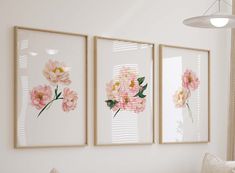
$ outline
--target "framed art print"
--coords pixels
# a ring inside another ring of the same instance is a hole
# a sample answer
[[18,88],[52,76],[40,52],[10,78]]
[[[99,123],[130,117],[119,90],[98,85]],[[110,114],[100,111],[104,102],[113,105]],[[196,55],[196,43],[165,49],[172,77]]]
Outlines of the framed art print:
[[159,54],[160,52],[160,143],[205,143],[210,141],[210,51],[206,50],[173,46],[165,45],[160,45]]
[[99,37],[95,37],[95,145],[116,145],[139,144],[152,144],[154,140],[154,115],[153,105],[154,99],[153,95],[154,75],[154,44],[150,43],[109,38]]
[[87,144],[87,67],[87,36],[78,34],[60,32],[20,27],[15,27],[15,97],[15,103],[16,107],[15,112],[15,147],[19,148],[26,147],[42,147],[83,146]]

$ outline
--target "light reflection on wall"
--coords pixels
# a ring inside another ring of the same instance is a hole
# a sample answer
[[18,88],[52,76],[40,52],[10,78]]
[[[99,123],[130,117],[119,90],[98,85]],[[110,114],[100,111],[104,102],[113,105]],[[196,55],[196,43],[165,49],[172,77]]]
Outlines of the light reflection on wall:
[[20,55],[19,58],[18,62],[19,64],[19,68],[22,69],[26,69],[27,67],[27,62],[28,64],[27,60],[28,56],[26,55]]
[[143,44],[131,42],[117,41],[113,41],[113,52],[131,51],[133,50],[142,49],[146,49],[152,47],[152,45],[148,44]]
[[[164,127],[163,133],[164,141],[182,141],[184,137],[185,132],[184,129],[184,117],[183,119],[184,112],[182,108],[176,109],[175,106],[173,99],[173,96],[177,90],[181,87],[182,83],[181,84],[181,79],[183,68],[183,61],[182,56],[168,56],[170,57],[165,57],[163,60],[163,71],[162,73],[164,81],[163,82],[163,114],[168,116],[164,116],[163,121],[163,129]],[[174,74],[175,78],[171,78],[174,76],[171,74]]]
[[[28,86],[29,81],[28,76],[24,75],[21,75],[19,80],[19,86],[17,89],[17,90],[21,89],[23,91],[19,92],[23,95],[19,98],[23,99],[18,103],[21,103],[21,105],[18,105],[19,109],[20,110],[16,110],[20,112],[20,113],[17,118],[17,131],[18,131],[17,135],[18,141],[18,145],[23,146],[27,144],[26,137],[25,121],[26,117],[26,112],[28,103],[28,99],[29,95],[28,96],[29,91]],[[19,71],[27,69],[28,63],[28,56],[25,54],[21,55],[19,55],[18,63],[19,67]],[[18,42],[18,49],[22,50],[27,49],[28,49],[29,45],[29,41],[27,40],[22,40]]]
[[29,94],[28,83],[28,76],[22,76],[21,75],[20,80],[22,91],[22,102],[21,100],[22,105],[17,105],[20,106],[20,113],[18,119],[18,123],[17,125],[18,129],[17,129],[19,133],[18,132],[18,137],[20,145],[26,145],[26,137],[25,130],[26,132],[25,125],[25,119],[28,102],[28,96],[29,98],[28,92]]
[[137,50],[138,48],[138,44],[136,43],[127,42],[119,41],[113,41],[113,52],[120,52],[124,51]]
[[28,40],[22,40],[20,43],[20,49],[22,50],[28,48],[29,42]]
[[[197,126],[197,140],[200,141],[201,139],[200,127],[201,129],[200,121],[201,123],[200,117],[201,107],[200,109],[200,104],[201,100],[200,102],[201,97],[200,99],[201,91],[200,93],[201,89],[201,84],[199,84],[197,92],[197,116],[196,120]],[[201,61],[201,55],[198,55],[197,60],[197,68],[198,68],[197,70],[198,74],[197,74],[200,81],[201,77],[201,65],[200,67]]]

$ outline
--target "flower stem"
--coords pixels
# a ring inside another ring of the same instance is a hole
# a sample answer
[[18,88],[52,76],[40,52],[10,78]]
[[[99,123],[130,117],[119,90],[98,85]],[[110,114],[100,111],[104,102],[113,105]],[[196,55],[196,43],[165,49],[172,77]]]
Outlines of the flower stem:
[[188,103],[186,103],[186,105],[188,109],[190,116],[192,120],[192,124],[194,122],[191,109]]
[[38,118],[45,109],[53,102],[60,99],[64,99],[62,97],[60,98],[54,99],[47,103],[39,113],[37,117]]
[[121,109],[119,108],[114,115],[113,118],[115,118],[118,113]]
[[50,108],[53,103],[54,102],[51,102],[46,109],[47,110]]

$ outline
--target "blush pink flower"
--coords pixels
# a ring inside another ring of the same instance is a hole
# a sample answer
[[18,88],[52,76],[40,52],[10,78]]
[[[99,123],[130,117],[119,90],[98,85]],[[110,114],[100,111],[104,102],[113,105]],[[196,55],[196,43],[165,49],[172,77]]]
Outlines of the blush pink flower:
[[173,97],[174,101],[176,107],[181,108],[179,107],[184,107],[189,96],[189,94],[188,90],[184,88],[180,88],[180,89],[176,91]]
[[75,109],[77,105],[78,96],[76,92],[71,90],[68,88],[64,88],[63,93],[63,100],[62,105],[63,111],[68,112]]
[[139,91],[140,87],[137,79],[137,75],[136,71],[132,69],[127,67],[123,67],[120,71],[119,77],[118,77],[121,84],[121,90],[126,91],[128,91],[128,93],[133,95],[134,96]]
[[110,109],[115,112],[114,117],[115,117],[120,110],[131,111],[138,113],[144,111],[146,99],[144,97],[146,96],[142,93],[146,90],[147,84],[144,86],[140,85],[143,84],[145,78],[143,77],[138,78],[138,76],[136,70],[128,67],[122,67],[119,72],[119,73],[115,78],[115,79],[106,84],[106,88],[107,100],[105,101]]
[[145,109],[146,103],[146,99],[144,98],[134,97],[132,101],[132,108],[135,113],[139,113],[144,111]]
[[52,96],[52,90],[50,86],[46,85],[43,86],[41,85],[38,86],[33,88],[30,92],[31,103],[35,108],[39,110],[41,109],[51,100]]
[[183,75],[182,78],[182,83],[183,87],[187,89],[191,89],[194,90],[198,88],[200,82],[198,78],[194,72],[190,70],[186,70]]
[[71,81],[69,77],[68,67],[65,66],[65,64],[57,61],[49,60],[47,64],[46,63],[45,67],[43,71],[43,74],[50,83],[54,85],[61,84],[68,85],[72,82]]
[[110,82],[106,84],[106,88],[107,98],[110,100],[119,100],[119,93],[120,85],[121,85],[119,81],[115,81],[111,80]]
[[132,110],[132,105],[131,100],[132,98],[127,94],[129,93],[120,93],[120,101],[118,103],[120,109],[125,110]]
[[136,95],[136,92],[137,94],[140,89],[140,87],[136,77],[135,75],[133,78],[131,78],[128,84],[128,87],[129,91],[132,95]]

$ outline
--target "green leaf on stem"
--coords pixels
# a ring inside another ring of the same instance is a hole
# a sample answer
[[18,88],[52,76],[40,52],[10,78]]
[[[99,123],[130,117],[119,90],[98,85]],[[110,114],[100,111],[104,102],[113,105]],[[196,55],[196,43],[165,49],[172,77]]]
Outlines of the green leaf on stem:
[[61,96],[62,92],[61,92],[56,96],[56,100],[57,99]]
[[118,103],[116,100],[108,100],[104,101],[106,102],[108,107],[111,109]]
[[148,84],[146,84],[142,87],[142,91],[145,91],[146,89]]
[[58,85],[57,84],[55,91],[55,98],[57,98],[58,89]]
[[143,98],[147,96],[142,93],[144,92],[141,92],[141,94],[140,92],[138,96],[141,98]]
[[142,87],[141,88],[139,91],[134,97],[138,97],[137,96],[141,98],[143,98],[147,96],[143,94],[145,93],[143,92],[147,89],[147,85],[149,84],[146,84]]
[[146,77],[141,77],[137,79],[137,80],[140,86],[143,82],[144,82],[145,78]]

